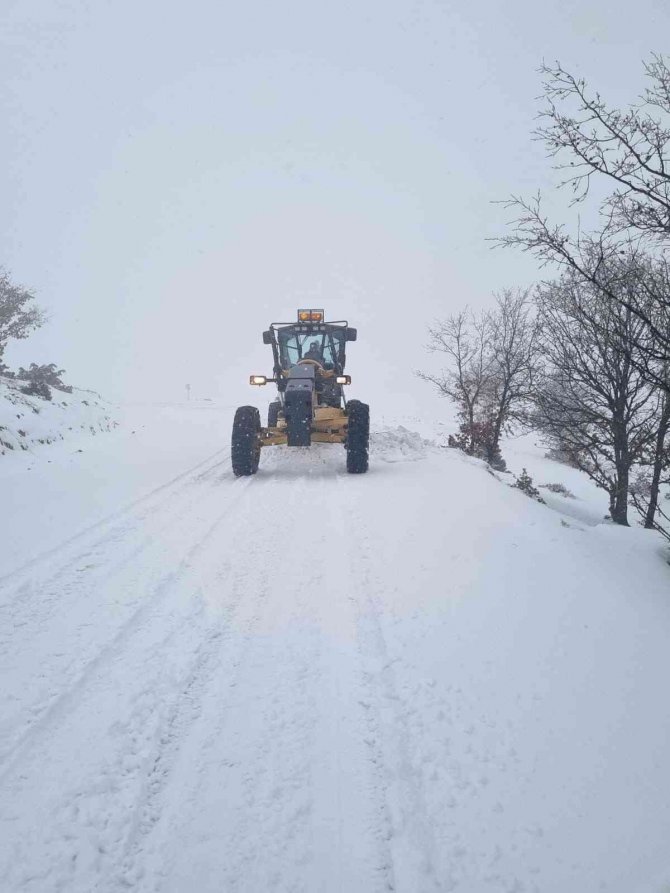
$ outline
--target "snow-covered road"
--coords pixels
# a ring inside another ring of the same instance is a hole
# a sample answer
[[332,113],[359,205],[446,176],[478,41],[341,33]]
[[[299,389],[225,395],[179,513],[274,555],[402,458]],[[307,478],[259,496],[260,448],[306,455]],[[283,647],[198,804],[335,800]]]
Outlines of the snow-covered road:
[[5,578],[0,596],[0,890],[4,891],[161,891],[334,891],[590,893],[660,893],[670,881],[670,723],[662,683],[670,671],[670,572],[655,541],[640,532],[582,526],[504,486],[477,463],[427,444],[402,428],[376,434],[370,474],[347,477],[341,447],[267,451],[256,478],[234,479],[225,448],[71,539]]

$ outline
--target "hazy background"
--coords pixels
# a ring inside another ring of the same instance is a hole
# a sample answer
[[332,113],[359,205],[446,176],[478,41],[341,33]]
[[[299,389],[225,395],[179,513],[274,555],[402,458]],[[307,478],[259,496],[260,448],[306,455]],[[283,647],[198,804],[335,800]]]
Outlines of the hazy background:
[[350,349],[351,396],[379,395],[384,388],[421,403],[432,397],[410,372],[427,361],[422,352],[426,322],[469,303],[482,306],[496,287],[530,284],[538,274],[531,257],[491,249],[484,239],[501,233],[507,213],[491,201],[555,183],[541,146],[530,141],[541,83],[536,70],[543,58],[576,68],[615,102],[632,101],[643,87],[641,58],[669,49],[670,7],[666,1],[506,0],[417,0],[230,2],[223,0],[0,0],[0,260],[20,283],[34,288],[52,320],[42,331],[6,352],[10,364],[53,361],[66,368],[68,380],[114,399],[183,400],[187,381],[196,396],[247,402],[258,396],[246,386],[248,373],[270,371],[269,350],[261,344],[261,332],[271,320],[293,319],[297,306],[324,306],[330,318],[346,318],[359,329],[359,342]]

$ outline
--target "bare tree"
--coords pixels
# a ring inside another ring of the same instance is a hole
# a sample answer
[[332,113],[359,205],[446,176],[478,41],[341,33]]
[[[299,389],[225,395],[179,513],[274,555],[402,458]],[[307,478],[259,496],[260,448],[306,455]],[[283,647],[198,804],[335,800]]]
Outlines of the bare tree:
[[622,110],[610,107],[597,91],[591,90],[585,80],[569,72],[558,63],[541,67],[546,105],[541,115],[542,125],[535,133],[556,159],[558,168],[567,174],[564,182],[572,187],[576,202],[582,201],[588,194],[593,177],[605,178],[612,183],[614,191],[605,201],[608,215],[618,228],[637,230],[640,234],[670,241],[670,70],[663,55],[654,55],[644,66],[648,84],[638,102]]
[[506,427],[521,420],[532,396],[538,360],[538,346],[537,327],[529,290],[505,289],[496,296],[496,306],[489,316],[491,361],[489,365],[490,373],[487,377],[485,392],[486,413],[491,422],[491,432],[489,444],[490,460],[497,458],[500,452],[500,439]]
[[22,339],[27,337],[30,332],[43,324],[45,317],[41,309],[33,305],[34,295],[26,289],[13,283],[8,273],[0,266],[0,360],[1,360],[8,341],[12,339]]
[[644,325],[640,333],[638,360],[645,365],[647,376],[662,387],[666,383],[665,368],[670,351],[670,265],[664,256],[651,257],[640,245],[630,240],[614,239],[609,223],[598,233],[570,235],[563,226],[551,224],[542,212],[539,197],[529,201],[516,197],[506,204],[517,213],[510,233],[497,240],[498,245],[519,247],[534,254],[543,266],[550,264],[572,272],[610,300],[620,304],[639,318]]
[[488,347],[490,324],[487,314],[474,314],[468,308],[437,323],[429,329],[428,352],[444,354],[448,367],[436,374],[420,371],[416,375],[434,386],[441,395],[449,397],[456,403],[461,421],[466,452],[473,454],[476,448],[476,421],[488,376],[491,359]]
[[645,323],[622,304],[610,301],[608,296],[570,269],[557,282],[544,284],[538,293],[542,351],[545,365],[536,393],[535,422],[550,443],[556,445],[609,496],[611,517],[616,523],[626,525],[631,468],[652,448],[658,429],[659,392],[641,372],[638,354]]
[[[645,66],[649,84],[637,103],[623,110],[610,107],[596,91],[559,64],[542,66],[545,105],[535,137],[544,142],[573,195],[573,203],[581,203],[589,196],[592,183],[611,184],[613,190],[599,204],[604,219],[600,231],[588,234],[551,222],[543,212],[539,194],[531,200],[513,196],[507,204],[515,213],[511,232],[498,242],[532,252],[542,265],[554,265],[562,272],[559,282],[546,282],[540,292],[541,319],[545,330],[542,341],[547,368],[538,392],[537,416],[559,446],[609,494],[613,519],[625,524],[629,477],[634,464],[648,467],[644,483],[631,496],[647,527],[657,526],[659,488],[669,463],[670,393],[670,270],[665,249],[670,246],[670,70],[664,56],[653,56]],[[644,246],[660,242],[661,253],[650,257]]]
[[446,355],[448,368],[437,374],[421,372],[417,375],[435,386],[440,393],[451,398],[458,406],[461,429],[454,441],[470,454],[478,454],[492,464],[504,467],[500,453],[500,439],[507,426],[520,419],[522,409],[530,398],[537,355],[536,330],[528,291],[507,289],[497,295],[495,309],[474,315],[467,309],[429,328],[428,350]]
[[[610,303],[613,311],[619,308],[619,317],[627,323],[621,324],[623,340],[630,342],[629,358],[636,372],[655,390],[657,428],[654,448],[648,446],[636,460],[651,467],[651,476],[645,488],[634,494],[634,504],[643,518],[646,527],[657,527],[658,497],[663,474],[668,463],[667,450],[670,421],[670,408],[667,395],[670,391],[670,266],[664,256],[650,256],[640,244],[630,241],[615,241],[606,228],[600,234],[569,237],[562,227],[551,226],[540,210],[539,203],[514,200],[515,207],[521,211],[514,232],[501,241],[509,245],[515,244],[534,253],[543,264],[552,262],[563,271],[565,278],[580,282],[588,289]],[[594,335],[598,328],[600,316],[590,319]],[[605,329],[601,334],[606,343],[610,335]]]
[[641,276],[633,295],[642,295],[642,301],[630,300],[618,281],[619,269],[608,261],[623,251],[630,257],[637,251],[641,251],[645,267],[645,251],[635,242],[642,237],[660,240],[663,247],[670,246],[670,69],[664,56],[655,55],[644,65],[648,84],[638,102],[623,110],[611,107],[581,79],[557,63],[541,67],[545,105],[540,115],[541,125],[534,133],[541,140],[565,177],[561,184],[572,189],[575,203],[585,201],[594,178],[614,187],[601,204],[605,220],[600,232],[592,234],[572,233],[563,226],[551,223],[543,212],[539,195],[532,199],[513,196],[507,204],[516,213],[511,233],[498,242],[531,251],[543,264],[552,263],[575,270],[613,300],[623,300],[633,313],[642,313],[656,351],[652,364],[663,364],[670,351],[669,329],[663,325],[654,330],[658,321],[641,308],[663,307],[666,316],[670,316],[670,291],[655,277]]

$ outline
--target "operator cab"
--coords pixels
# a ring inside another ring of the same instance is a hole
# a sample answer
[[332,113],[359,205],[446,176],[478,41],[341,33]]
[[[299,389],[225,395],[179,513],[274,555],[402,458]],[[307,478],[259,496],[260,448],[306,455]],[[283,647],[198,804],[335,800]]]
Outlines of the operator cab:
[[346,342],[356,340],[356,330],[349,327],[346,321],[325,322],[324,310],[298,310],[297,323],[273,323],[268,331],[263,334],[263,342],[272,346],[274,358],[274,379],[278,386],[280,403],[290,380],[309,377],[315,381],[317,405],[340,406],[343,402],[342,384],[349,383],[350,379],[343,375],[346,361]]
[[287,326],[278,330],[277,335],[280,362],[281,368],[287,370],[304,360],[308,360],[318,364],[325,371],[335,370],[341,372],[345,366],[344,331],[301,331],[302,327]]
[[283,378],[297,365],[313,365],[319,377],[342,376],[346,361],[346,343],[357,339],[356,329],[349,327],[346,321],[332,322],[325,322],[324,310],[299,310],[297,323],[273,323],[268,331],[263,333],[263,342],[272,346],[274,357],[274,371],[280,391]]

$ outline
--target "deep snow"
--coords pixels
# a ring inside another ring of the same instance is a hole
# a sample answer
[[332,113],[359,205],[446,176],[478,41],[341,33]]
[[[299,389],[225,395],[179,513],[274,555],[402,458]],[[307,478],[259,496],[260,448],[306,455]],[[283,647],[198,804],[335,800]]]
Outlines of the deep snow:
[[73,388],[71,393],[53,388],[51,401],[40,397],[24,394],[20,388],[27,386],[25,381],[0,376],[0,457],[11,455],[14,451],[35,452],[41,447],[61,441],[69,441],[79,437],[83,433],[93,435],[112,430],[116,423],[113,417],[113,409],[96,392]]
[[577,499],[548,494],[548,506],[539,505],[487,472],[481,463],[442,447],[444,430],[417,419],[379,419],[372,440],[371,469],[367,476],[346,476],[342,447],[265,451],[256,478],[235,480],[228,465],[229,409],[206,404],[126,409],[115,431],[0,460],[0,480],[13,511],[3,515],[0,609],[0,890],[5,891],[367,891],[495,893],[660,893],[670,886],[670,714],[665,705],[665,681],[670,674],[670,573],[663,544],[654,534],[601,523],[606,501],[575,472],[548,461],[528,438],[505,448],[514,472],[526,464],[538,483],[563,482]]

